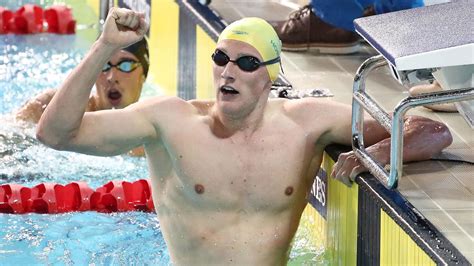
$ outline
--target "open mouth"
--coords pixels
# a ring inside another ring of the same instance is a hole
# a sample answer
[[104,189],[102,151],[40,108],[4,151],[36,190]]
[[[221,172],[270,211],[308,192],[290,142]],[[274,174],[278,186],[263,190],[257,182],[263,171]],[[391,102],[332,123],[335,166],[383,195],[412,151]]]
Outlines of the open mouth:
[[122,95],[119,91],[115,90],[110,90],[107,95],[112,104],[116,104],[116,103],[120,102],[120,100],[122,96]]
[[239,92],[233,88],[229,86],[221,86],[220,90],[224,95],[231,94],[239,94]]

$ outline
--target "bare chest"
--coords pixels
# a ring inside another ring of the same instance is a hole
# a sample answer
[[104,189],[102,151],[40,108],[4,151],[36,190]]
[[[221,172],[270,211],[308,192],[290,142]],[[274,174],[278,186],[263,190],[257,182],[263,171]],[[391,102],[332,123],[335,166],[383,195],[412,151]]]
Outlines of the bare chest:
[[191,204],[211,206],[226,209],[267,209],[271,206],[276,209],[283,209],[306,194],[306,173],[312,154],[312,149],[302,133],[294,132],[290,140],[286,134],[270,134],[245,141],[235,142],[231,138],[223,139],[211,138],[205,134],[197,138],[199,131],[193,133],[193,142],[182,141],[173,146],[170,150],[173,158],[176,185],[171,189],[179,189],[183,193],[175,193],[185,200],[189,200]]

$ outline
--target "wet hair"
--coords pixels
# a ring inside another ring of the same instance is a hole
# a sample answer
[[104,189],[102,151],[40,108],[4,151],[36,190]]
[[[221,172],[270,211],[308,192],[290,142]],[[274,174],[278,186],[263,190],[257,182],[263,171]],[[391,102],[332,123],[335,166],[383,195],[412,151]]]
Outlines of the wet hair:
[[129,46],[122,49],[123,50],[131,53],[136,56],[140,63],[141,63],[145,77],[147,77],[148,72],[149,68],[149,53],[148,44],[145,36],[141,40]]

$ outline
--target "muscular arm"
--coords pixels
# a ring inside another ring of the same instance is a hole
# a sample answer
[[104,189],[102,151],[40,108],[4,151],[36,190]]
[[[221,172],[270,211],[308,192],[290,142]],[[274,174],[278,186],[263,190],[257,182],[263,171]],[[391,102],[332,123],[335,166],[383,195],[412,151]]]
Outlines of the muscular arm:
[[[310,124],[307,126],[310,132],[319,132],[321,128],[325,128],[324,132],[317,141],[317,145],[327,145],[331,143],[337,143],[347,145],[351,145],[351,110],[350,106],[345,105],[331,101],[316,99],[309,99],[302,102],[301,111],[310,114],[305,116]],[[404,130],[404,137],[403,160],[405,162],[425,160],[429,159],[451,144],[452,140],[452,136],[445,124],[422,117],[416,116],[409,116],[405,119]],[[383,165],[389,164],[390,158],[390,136],[388,132],[372,118],[366,117],[364,123],[364,144],[368,147],[367,150],[373,157]],[[350,186],[350,180],[354,180],[357,175],[366,170],[356,158],[352,151],[350,152],[341,154],[335,166],[334,165],[332,176]]]
[[[37,136],[40,141],[52,147],[60,149],[67,148],[64,146],[77,136],[84,118],[85,122],[88,120],[84,115],[91,89],[101,68],[107,61],[114,52],[114,47],[109,46],[99,39],[80,63],[72,72],[62,84],[45,110],[39,122],[37,129]],[[95,115],[89,115],[92,119],[96,117]],[[83,123],[87,126],[90,123]]]
[[[326,146],[330,144],[335,143],[346,145],[351,145],[351,106],[340,103],[324,98],[303,98],[303,99],[288,101],[286,105],[287,109],[298,123],[309,133],[311,138],[317,145]],[[376,123],[373,119],[367,118],[364,124],[364,143],[369,146],[389,137],[389,133],[383,128]]]
[[[440,152],[452,143],[452,136],[445,124],[422,117],[416,116],[409,116],[405,119],[404,130],[403,162],[420,161],[429,159]],[[350,180],[354,180],[357,175],[367,170],[359,161],[352,151],[340,155],[336,164],[333,169],[332,176],[350,186]],[[386,138],[365,149],[378,162],[384,166],[390,162],[390,138]],[[369,131],[364,134],[370,134]]]
[[142,15],[137,14],[133,11],[121,9],[111,9],[104,27],[104,32],[82,61],[71,73],[60,87],[47,107],[39,122],[37,129],[37,138],[47,145],[57,149],[69,150],[98,155],[119,154],[139,145],[156,136],[156,131],[146,115],[147,105],[143,104],[120,110],[85,113],[91,89],[102,67],[114,52],[122,47],[139,40],[146,31],[147,27]]

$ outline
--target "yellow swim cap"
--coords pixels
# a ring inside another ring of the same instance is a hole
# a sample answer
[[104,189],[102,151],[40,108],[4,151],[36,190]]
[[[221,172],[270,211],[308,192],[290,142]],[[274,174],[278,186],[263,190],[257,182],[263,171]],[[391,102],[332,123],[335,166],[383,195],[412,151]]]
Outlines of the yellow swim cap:
[[[282,43],[277,34],[271,25],[263,19],[254,17],[244,18],[229,24],[220,35],[218,41],[229,39],[241,41],[249,44],[257,50],[264,61],[268,61],[276,58],[280,56]],[[280,62],[268,65],[266,67],[272,82],[277,79],[280,69]]]

